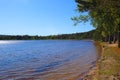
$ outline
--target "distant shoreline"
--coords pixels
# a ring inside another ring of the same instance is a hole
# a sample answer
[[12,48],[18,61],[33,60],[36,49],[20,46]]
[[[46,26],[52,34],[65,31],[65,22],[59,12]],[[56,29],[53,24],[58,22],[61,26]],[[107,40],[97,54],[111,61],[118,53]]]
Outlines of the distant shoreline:
[[79,40],[84,39],[93,39],[93,34],[95,31],[96,30],[92,30],[88,32],[78,33],[64,34],[52,35],[46,36],[42,36],[34,35],[36,36],[24,35],[0,35],[0,40],[44,40],[53,39],[51,40],[58,39],[66,39],[64,40],[68,39],[75,40],[75,39]]

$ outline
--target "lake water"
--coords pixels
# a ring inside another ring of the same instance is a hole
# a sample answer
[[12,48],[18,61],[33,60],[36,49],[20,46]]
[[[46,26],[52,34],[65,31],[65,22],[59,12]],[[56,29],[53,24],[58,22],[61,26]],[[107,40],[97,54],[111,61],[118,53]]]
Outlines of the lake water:
[[77,80],[80,76],[93,67],[95,62],[98,58],[98,54],[95,46],[93,42],[92,41],[82,40],[31,40],[29,41],[0,41],[0,80],[72,80],[73,79]]

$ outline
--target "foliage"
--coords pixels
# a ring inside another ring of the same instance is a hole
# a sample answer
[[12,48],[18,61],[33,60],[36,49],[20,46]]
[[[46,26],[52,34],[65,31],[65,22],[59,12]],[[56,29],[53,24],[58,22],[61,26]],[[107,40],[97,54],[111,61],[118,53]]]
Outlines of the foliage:
[[[80,14],[80,16],[79,17],[75,17],[71,19],[73,20],[75,24],[77,24],[83,21],[84,22],[88,21],[89,20],[90,20],[92,25],[95,27],[97,32],[95,33],[100,34],[98,35],[104,37],[102,38],[112,35],[117,32],[118,26],[118,25],[120,22],[120,0],[75,0],[75,1],[77,4],[77,8]],[[86,13],[87,11],[87,15],[84,15],[84,13]]]
[[56,35],[44,36],[36,36],[22,35],[24,36],[16,35],[17,36],[11,35],[0,35],[0,40],[38,40],[51,39],[93,39],[93,35],[95,31],[93,29],[92,31],[81,33],[67,34]]

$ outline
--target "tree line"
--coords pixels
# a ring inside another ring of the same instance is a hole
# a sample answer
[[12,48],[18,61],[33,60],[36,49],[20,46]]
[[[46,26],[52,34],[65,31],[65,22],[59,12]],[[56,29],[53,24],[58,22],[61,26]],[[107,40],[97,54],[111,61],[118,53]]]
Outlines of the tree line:
[[23,35],[0,35],[0,40],[40,40],[53,39],[94,39],[94,34],[95,30],[90,31],[81,33],[67,34],[54,35],[46,36],[41,36],[35,35],[37,36]]

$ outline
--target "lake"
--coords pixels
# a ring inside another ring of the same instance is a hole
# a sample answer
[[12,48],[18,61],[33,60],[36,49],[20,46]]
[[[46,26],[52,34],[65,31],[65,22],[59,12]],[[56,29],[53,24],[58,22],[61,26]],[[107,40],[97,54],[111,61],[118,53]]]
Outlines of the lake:
[[0,41],[0,80],[67,80],[75,78],[80,78],[80,76],[93,67],[95,63],[99,56],[98,57],[98,52],[95,46],[93,41],[87,40],[26,40],[28,41],[20,40],[12,40],[8,41],[6,40],[2,40],[4,41]]

